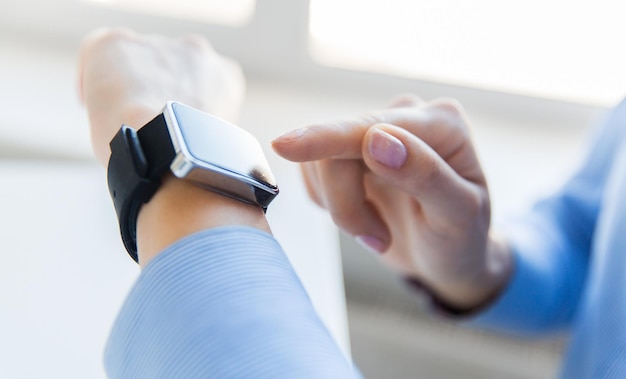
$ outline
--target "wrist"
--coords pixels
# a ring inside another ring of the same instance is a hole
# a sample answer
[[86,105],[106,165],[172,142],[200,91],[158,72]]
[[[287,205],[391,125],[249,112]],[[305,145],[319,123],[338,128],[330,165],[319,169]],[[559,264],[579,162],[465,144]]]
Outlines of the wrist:
[[469,279],[456,283],[449,282],[448,286],[434,287],[415,277],[407,277],[406,281],[412,289],[416,290],[432,310],[438,313],[449,316],[468,316],[476,313],[487,307],[499,297],[506,287],[512,275],[514,258],[507,243],[503,240],[493,236],[489,236],[486,249],[484,263],[478,274]]
[[269,233],[271,232],[264,213],[261,207],[249,204],[205,189],[167,173],[163,178],[162,185],[150,201],[141,207],[137,221],[137,249],[140,265],[143,267],[168,246],[181,239],[196,232],[221,226],[238,225],[254,227]]

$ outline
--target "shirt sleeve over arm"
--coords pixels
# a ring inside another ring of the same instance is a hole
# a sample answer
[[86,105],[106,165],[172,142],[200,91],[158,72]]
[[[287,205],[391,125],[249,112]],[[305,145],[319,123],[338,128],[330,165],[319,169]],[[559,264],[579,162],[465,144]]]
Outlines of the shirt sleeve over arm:
[[490,308],[469,322],[476,325],[528,334],[540,333],[567,327],[573,320],[584,288],[597,220],[605,187],[615,156],[626,133],[626,100],[609,114],[597,130],[585,160],[579,169],[556,194],[538,202],[528,215],[514,223],[506,231],[515,256],[515,273],[503,294]]
[[109,339],[105,354],[105,364],[109,377],[116,378],[354,378],[360,377],[349,360],[343,354],[317,315],[306,293],[287,258],[275,239],[268,234],[252,228],[240,227],[222,227],[194,234],[174,244],[163,252],[144,269],[122,308]]

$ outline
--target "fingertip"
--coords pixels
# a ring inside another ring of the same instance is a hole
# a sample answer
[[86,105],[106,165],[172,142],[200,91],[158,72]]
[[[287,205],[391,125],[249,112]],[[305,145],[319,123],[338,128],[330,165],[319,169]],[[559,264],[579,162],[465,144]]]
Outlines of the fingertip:
[[362,159],[362,153],[361,148],[365,132],[367,128],[360,125],[356,125],[350,122],[335,123],[317,124],[294,130],[276,138],[272,143],[273,147],[284,157],[291,160],[299,162],[313,161],[327,159]]
[[308,128],[301,128],[287,132],[271,141],[271,146],[274,151],[279,155],[284,158],[292,160],[295,159],[298,152],[300,150],[297,144],[306,133]]
[[278,155],[283,158],[288,158],[284,155],[286,155],[285,148],[281,143],[280,141],[274,140],[270,142],[270,145],[273,151]]
[[283,134],[272,141],[272,144],[282,145],[292,143],[300,139],[307,132],[308,128],[304,127],[306,128],[301,128],[293,130]]
[[354,237],[357,243],[368,251],[378,254],[383,254],[387,248],[388,244],[379,238],[375,236],[371,235],[358,235]]

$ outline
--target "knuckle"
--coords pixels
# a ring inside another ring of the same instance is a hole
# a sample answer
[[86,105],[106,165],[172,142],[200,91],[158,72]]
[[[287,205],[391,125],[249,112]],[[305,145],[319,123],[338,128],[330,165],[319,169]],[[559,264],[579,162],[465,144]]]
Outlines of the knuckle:
[[450,235],[467,236],[470,234],[477,236],[485,231],[489,228],[490,220],[490,207],[488,195],[479,193],[478,191],[469,190],[462,194],[458,194],[454,200],[455,207],[454,210],[455,219],[445,221],[440,226],[446,228]]
[[462,104],[457,100],[453,98],[441,98],[433,101],[433,106],[438,109],[445,112],[458,117],[462,117],[464,112]]
[[104,27],[93,31],[82,41],[82,49],[92,49],[114,45],[124,41],[127,41],[133,38],[134,34],[130,29],[119,27],[104,28]]
[[487,194],[476,191],[468,191],[466,195],[463,199],[463,211],[464,217],[459,217],[457,221],[462,229],[469,230],[476,227],[477,223],[482,220],[488,223],[490,218],[490,203]]
[[369,112],[364,114],[358,118],[360,119],[354,121],[358,124],[366,125],[366,126],[370,127],[377,124],[384,123],[385,123],[385,116],[384,112]]
[[451,98],[437,99],[432,104],[433,109],[438,112],[442,122],[452,130],[465,136],[469,136],[469,128],[465,112],[462,105],[458,100]]
[[98,40],[104,43],[110,43],[122,41],[126,41],[131,40],[136,37],[136,34],[131,30],[127,28],[121,27],[114,27],[110,28],[104,29],[98,34]]
[[432,183],[433,185],[437,185],[441,179],[442,177],[442,171],[440,165],[433,162],[429,162],[429,164],[427,167],[426,175],[426,179],[427,183]]
[[81,61],[88,57],[98,56],[112,52],[118,52],[137,39],[137,34],[129,29],[121,27],[104,27],[95,30],[90,33],[81,41],[80,51]]
[[439,184],[442,177],[442,168],[438,161],[429,156],[427,156],[418,163],[419,175],[415,178],[419,181],[418,185],[424,187],[430,188],[431,187],[435,187]]
[[481,214],[484,210],[484,206],[486,202],[483,196],[472,191],[467,194],[465,203],[467,212],[472,215],[477,216]]

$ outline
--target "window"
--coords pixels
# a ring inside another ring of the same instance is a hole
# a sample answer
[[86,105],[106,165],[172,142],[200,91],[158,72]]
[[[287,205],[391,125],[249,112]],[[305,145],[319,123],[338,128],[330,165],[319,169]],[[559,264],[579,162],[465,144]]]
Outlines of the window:
[[494,0],[423,0],[419,1],[395,0],[370,1],[352,0],[310,0],[310,41],[313,57],[320,62],[330,66],[377,72],[460,85],[602,106],[615,104],[626,92],[626,54],[623,47],[626,43],[626,30],[621,3],[609,0],[582,1],[578,0],[528,0],[515,2]]

